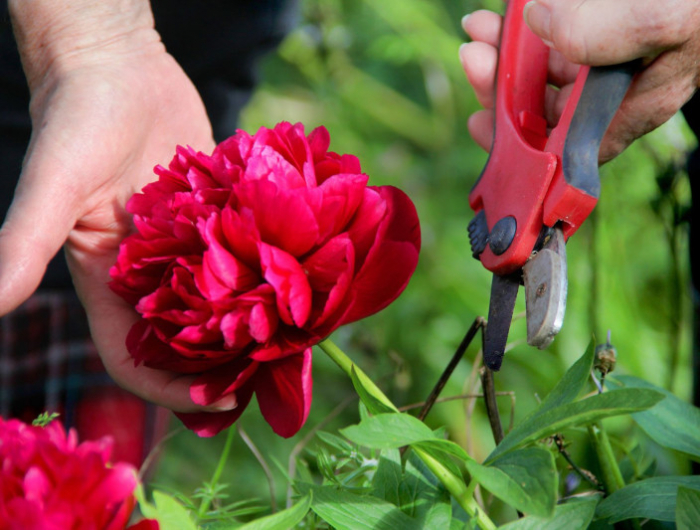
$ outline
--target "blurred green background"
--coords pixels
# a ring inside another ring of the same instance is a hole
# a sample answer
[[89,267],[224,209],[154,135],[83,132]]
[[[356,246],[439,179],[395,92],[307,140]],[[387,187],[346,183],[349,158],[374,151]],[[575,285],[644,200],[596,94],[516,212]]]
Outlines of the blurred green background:
[[[491,275],[471,256],[466,227],[472,216],[467,197],[487,158],[466,133],[466,118],[479,107],[458,60],[458,47],[466,40],[459,23],[463,15],[481,7],[502,10],[502,1],[392,0],[303,0],[301,22],[275,54],[266,58],[258,89],[242,118],[241,127],[251,132],[281,121],[304,122],[307,132],[322,124],[331,132],[331,150],[358,155],[371,184],[400,186],[414,200],[421,220],[423,243],[419,266],[406,292],[384,312],[337,331],[332,338],[401,406],[424,400],[474,319],[487,314]],[[688,179],[682,169],[685,155],[695,142],[679,116],[601,169],[603,188],[596,212],[568,243],[569,277],[568,308],[563,330],[550,348],[542,352],[525,344],[525,319],[514,321],[504,366],[496,379],[497,391],[513,392],[515,421],[524,416],[549,391],[571,363],[582,354],[592,337],[603,343],[609,329],[618,353],[618,372],[640,376],[687,399],[690,395],[690,317],[685,210],[690,201]],[[357,421],[357,406],[350,381],[317,349],[314,362],[314,400],[308,424],[290,441],[277,438],[252,404],[238,423],[264,456],[272,474],[275,502],[283,506],[287,485],[285,473],[290,455],[304,447],[320,422],[330,432]],[[182,431],[167,442],[153,482],[190,494],[212,475],[225,434],[204,440]],[[436,405],[427,422],[433,427],[446,425],[453,439],[467,447],[477,459],[487,456],[494,444],[481,401],[457,400]],[[223,478],[232,500],[257,497],[263,505],[270,505],[270,482],[239,435]],[[480,346],[474,342],[442,394],[452,396],[481,391],[474,383],[473,362]],[[687,473],[687,464],[658,453],[660,470]],[[623,438],[631,431],[630,421],[611,422],[611,428]],[[501,413],[507,423],[512,409],[511,396],[500,397]],[[582,441],[570,450],[585,460],[586,448]],[[522,292],[515,313],[525,311]]]

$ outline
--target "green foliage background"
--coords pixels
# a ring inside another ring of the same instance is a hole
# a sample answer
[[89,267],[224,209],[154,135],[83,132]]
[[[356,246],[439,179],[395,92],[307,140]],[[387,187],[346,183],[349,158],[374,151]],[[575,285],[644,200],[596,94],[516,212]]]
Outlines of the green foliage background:
[[[471,256],[466,227],[472,216],[467,197],[487,158],[466,132],[466,118],[479,107],[459,63],[458,48],[465,38],[460,25],[461,16],[480,7],[502,10],[501,1],[393,0],[304,0],[300,23],[275,54],[266,59],[258,89],[243,115],[241,127],[249,131],[285,120],[304,123],[308,132],[322,124],[331,132],[331,150],[358,155],[371,184],[400,186],[415,202],[422,224],[423,246],[418,269],[405,293],[384,312],[336,332],[333,339],[378,382],[395,404],[404,405],[424,400],[473,320],[487,313],[491,275]],[[690,198],[686,174],[681,170],[684,157],[694,141],[680,117],[653,133],[601,170],[603,185],[601,199],[593,216],[569,242],[569,304],[563,330],[548,351],[539,351],[525,344],[525,321],[514,322],[510,337],[512,347],[496,380],[497,390],[515,393],[515,418],[523,418],[585,349],[593,334],[603,343],[609,329],[618,353],[618,372],[638,376],[688,399],[691,385],[687,247],[683,215]],[[284,473],[291,452],[307,443],[305,437],[322,420],[329,431],[357,421],[357,402],[348,400],[354,393],[349,380],[318,350],[314,363],[314,401],[308,423],[293,440],[277,439],[252,404],[239,423],[270,464],[276,503],[283,506],[287,483]],[[183,431],[167,442],[154,481],[189,494],[211,476],[224,435],[205,440]],[[427,422],[433,427],[446,426],[452,438],[480,461],[493,449],[493,440],[481,402],[457,400],[437,405]],[[224,477],[231,499],[257,497],[267,506],[271,495],[267,478],[242,439],[238,436]],[[446,387],[443,397],[475,391],[468,383],[479,345],[474,344]],[[660,455],[659,467],[678,474],[688,473],[687,462]],[[575,440],[571,451],[586,463],[588,448]],[[622,436],[629,431],[630,421],[620,421],[612,430]],[[511,410],[510,397],[502,397],[501,410],[506,420]],[[328,416],[344,401],[347,407],[333,419]],[[522,294],[515,313],[525,311]]]

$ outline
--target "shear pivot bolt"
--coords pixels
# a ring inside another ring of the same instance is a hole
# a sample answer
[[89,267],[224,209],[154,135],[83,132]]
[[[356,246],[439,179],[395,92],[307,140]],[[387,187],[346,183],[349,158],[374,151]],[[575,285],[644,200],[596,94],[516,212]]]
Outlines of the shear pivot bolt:
[[509,248],[516,234],[517,223],[515,217],[509,216],[501,219],[494,225],[489,235],[489,246],[495,255],[501,255]]

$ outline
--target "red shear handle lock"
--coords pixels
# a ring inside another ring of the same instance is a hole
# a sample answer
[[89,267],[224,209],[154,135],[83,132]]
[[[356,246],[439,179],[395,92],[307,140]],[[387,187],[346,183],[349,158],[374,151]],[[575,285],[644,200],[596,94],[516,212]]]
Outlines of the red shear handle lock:
[[544,226],[552,226],[561,221],[566,238],[574,233],[594,208],[599,194],[598,153],[600,142],[631,81],[635,66],[629,64],[607,68],[581,68],[558,125],[547,135],[544,107],[549,49],[524,23],[522,13],[527,0],[512,0],[508,3],[500,46],[497,79],[494,140],[487,164],[469,196],[470,207],[477,213],[469,228],[473,254],[480,259],[485,267],[496,274],[508,274],[521,268],[533,251]]

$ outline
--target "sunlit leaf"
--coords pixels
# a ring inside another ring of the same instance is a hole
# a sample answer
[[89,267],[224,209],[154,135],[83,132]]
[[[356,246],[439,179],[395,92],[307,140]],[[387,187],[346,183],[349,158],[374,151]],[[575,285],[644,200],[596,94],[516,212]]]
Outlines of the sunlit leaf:
[[312,495],[308,495],[303,498],[295,505],[278,513],[257,519],[238,528],[238,530],[287,530],[295,526],[302,521],[310,509],[312,502]]
[[142,487],[140,485],[135,492],[141,513],[145,518],[152,519],[156,519],[159,523],[160,530],[197,530],[197,527],[192,519],[188,510],[173,497],[161,491],[157,490],[153,492],[153,503],[149,502],[146,498]]
[[353,385],[359,396],[362,402],[372,414],[397,412],[383,402],[369,390],[367,377],[364,373],[356,371],[354,366],[351,367],[351,378]]
[[496,457],[516,448],[552,435],[570,427],[589,424],[608,417],[642,411],[652,407],[665,397],[662,393],[649,389],[626,388],[595,395],[586,399],[563,405],[551,409],[543,413],[532,416],[529,420],[518,425],[508,434],[489,456],[488,462],[493,461]]
[[382,449],[396,448],[436,438],[431,429],[418,419],[407,414],[385,413],[364,419],[360,424],[354,425],[341,429],[341,433],[356,444],[371,448]]
[[358,495],[345,490],[340,490],[330,487],[310,487],[313,494],[312,510],[321,518],[338,530],[394,530],[398,529],[407,530],[418,530],[422,528],[418,521],[406,515],[397,506],[373,496],[367,495]]
[[589,378],[595,356],[595,343],[591,341],[583,355],[570,367],[554,388],[537,408],[532,415],[540,415],[553,408],[573,402],[578,396]]

